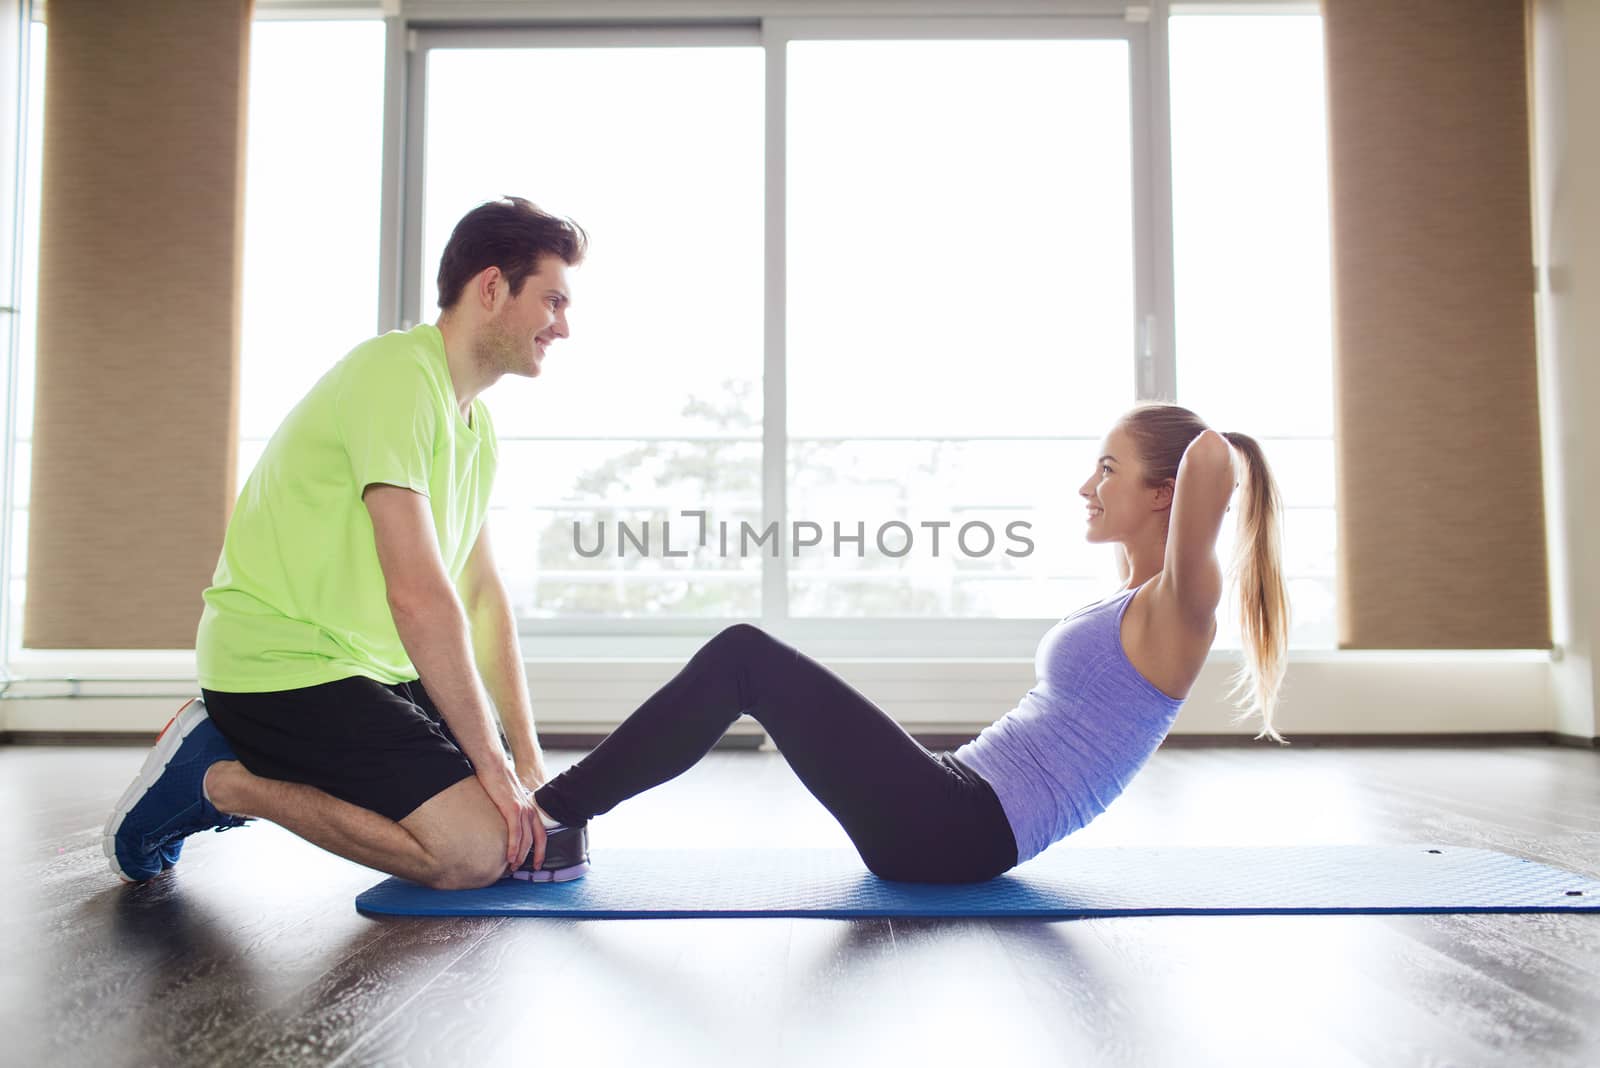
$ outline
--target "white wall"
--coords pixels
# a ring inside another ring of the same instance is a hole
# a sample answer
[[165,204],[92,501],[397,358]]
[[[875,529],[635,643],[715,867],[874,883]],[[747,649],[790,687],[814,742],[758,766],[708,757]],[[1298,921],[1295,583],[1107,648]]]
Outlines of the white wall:
[[1600,402],[1600,188],[1600,28],[1600,5],[1590,0],[1534,0],[1530,74],[1534,132],[1535,259],[1537,264],[1541,386],[1545,431],[1545,477],[1549,517],[1554,639],[1563,654],[1551,669],[1557,731],[1592,738],[1599,734],[1594,703],[1600,682],[1600,541],[1593,533],[1600,529],[1600,424],[1592,417]]

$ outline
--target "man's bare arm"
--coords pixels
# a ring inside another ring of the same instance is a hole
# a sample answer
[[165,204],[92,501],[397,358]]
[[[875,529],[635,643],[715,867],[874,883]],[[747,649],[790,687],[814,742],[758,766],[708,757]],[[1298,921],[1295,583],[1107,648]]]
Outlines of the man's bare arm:
[[465,752],[486,792],[505,818],[508,831],[508,864],[517,865],[542,838],[530,802],[526,800],[494,732],[487,699],[472,660],[468,618],[445,571],[426,497],[407,488],[375,483],[366,487],[362,497],[372,519],[376,546],[385,581],[388,604],[402,643],[426,690]]
[[487,523],[483,525],[458,583],[470,625],[475,662],[499,716],[511,748],[512,757],[523,784],[534,790],[548,779],[537,737],[513,609],[507,592],[494,564]]

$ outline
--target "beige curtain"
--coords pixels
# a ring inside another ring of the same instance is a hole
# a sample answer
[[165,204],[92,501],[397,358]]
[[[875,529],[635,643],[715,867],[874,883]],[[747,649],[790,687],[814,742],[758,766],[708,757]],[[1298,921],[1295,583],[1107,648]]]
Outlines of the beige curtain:
[[1323,0],[1330,142],[1341,599],[1339,641],[1341,648],[1547,648],[1551,644],[1535,344],[1525,16],[1522,0]]
[[251,0],[49,0],[38,335],[24,645],[37,648],[192,648],[204,590],[215,567],[235,491],[245,127]]

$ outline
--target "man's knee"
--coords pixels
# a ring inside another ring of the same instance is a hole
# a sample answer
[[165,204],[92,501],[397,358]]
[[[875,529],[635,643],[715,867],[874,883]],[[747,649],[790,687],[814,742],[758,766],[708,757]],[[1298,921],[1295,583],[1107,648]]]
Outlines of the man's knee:
[[472,889],[489,885],[503,876],[506,866],[506,828],[503,818],[474,777],[462,780],[425,803],[402,823],[422,847],[427,859],[422,882],[435,889]]
[[492,884],[504,876],[507,867],[503,843],[490,851],[481,851],[476,855],[464,854],[435,858],[435,864],[425,884],[438,890],[461,890],[482,888]]

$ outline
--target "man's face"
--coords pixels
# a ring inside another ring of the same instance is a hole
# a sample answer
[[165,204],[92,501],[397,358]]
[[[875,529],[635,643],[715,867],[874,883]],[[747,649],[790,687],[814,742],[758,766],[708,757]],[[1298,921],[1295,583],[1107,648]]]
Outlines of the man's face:
[[538,271],[526,278],[520,293],[507,299],[484,325],[480,352],[492,369],[501,373],[536,378],[548,346],[556,339],[569,336],[565,312],[571,300],[565,262],[558,256],[548,255],[541,258]]

